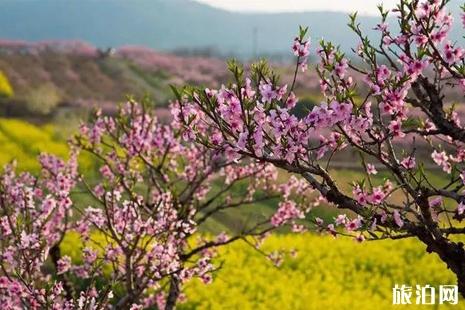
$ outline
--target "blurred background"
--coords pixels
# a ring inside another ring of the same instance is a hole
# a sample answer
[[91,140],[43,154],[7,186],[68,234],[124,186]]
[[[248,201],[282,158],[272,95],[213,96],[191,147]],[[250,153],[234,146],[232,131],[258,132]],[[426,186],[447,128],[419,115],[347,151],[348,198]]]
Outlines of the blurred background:
[[[138,99],[148,97],[162,119],[170,116],[167,107],[173,97],[169,85],[193,84],[213,88],[229,81],[226,59],[235,58],[247,65],[261,58],[268,59],[282,76],[283,83],[291,83],[293,71],[291,45],[300,25],[309,26],[313,52],[321,39],[337,42],[351,59],[357,40],[347,26],[349,12],[359,11],[359,21],[371,40],[380,38],[372,29],[379,21],[377,6],[379,1],[369,0],[65,0],[0,0],[0,166],[16,159],[21,170],[38,169],[34,158],[42,151],[67,156],[66,140],[96,107],[111,115],[128,95]],[[182,308],[223,309],[351,309],[391,309],[391,290],[394,283],[419,284],[448,284],[454,278],[435,257],[427,255],[422,245],[406,240],[395,244],[388,241],[359,245],[350,240],[341,240],[336,243],[329,237],[308,237],[281,235],[272,238],[266,246],[270,252],[283,246],[291,254],[279,268],[263,262],[261,255],[238,244],[225,250],[227,263],[212,286],[207,288],[197,283],[188,288],[189,302]],[[313,69],[298,78],[297,89],[302,114],[320,101],[319,82]],[[246,218],[240,214],[224,214],[212,228],[212,232],[230,229]],[[454,0],[449,7],[457,21],[452,33],[453,40],[462,40],[459,1]],[[349,189],[349,183],[361,176],[361,172],[342,168],[337,173],[338,181]],[[316,214],[330,221],[335,213],[323,205]],[[393,8],[398,0],[385,0],[385,8]],[[451,100],[462,99],[462,94],[450,93]],[[389,18],[388,22],[395,28],[395,20]],[[381,172],[377,177],[380,183],[384,179]],[[427,274],[423,272],[425,268],[432,271]]]

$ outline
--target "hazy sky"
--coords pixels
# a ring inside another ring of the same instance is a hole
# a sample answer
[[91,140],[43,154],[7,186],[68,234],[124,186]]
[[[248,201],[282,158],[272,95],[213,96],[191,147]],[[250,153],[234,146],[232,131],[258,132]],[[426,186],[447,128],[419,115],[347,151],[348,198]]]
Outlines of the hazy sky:
[[382,2],[383,2],[386,8],[390,8],[394,7],[398,0],[197,0],[195,1],[206,3],[216,7],[234,11],[252,11],[275,12],[287,12],[323,10],[339,11],[350,12],[357,11],[361,14],[369,14],[373,15],[377,14],[377,5]]

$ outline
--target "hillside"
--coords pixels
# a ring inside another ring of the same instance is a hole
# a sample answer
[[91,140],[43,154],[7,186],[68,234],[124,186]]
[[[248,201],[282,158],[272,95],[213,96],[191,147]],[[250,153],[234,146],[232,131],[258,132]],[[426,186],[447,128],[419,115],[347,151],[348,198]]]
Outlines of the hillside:
[[159,105],[166,105],[172,97],[169,84],[182,85],[188,83],[203,85],[217,86],[220,81],[225,80],[225,63],[220,60],[197,57],[184,58],[157,52],[144,48],[127,46],[106,54],[88,44],[71,41],[31,43],[11,42],[0,42],[0,69],[8,78],[14,90],[14,97],[7,101],[10,116],[21,116],[29,111],[33,114],[47,114],[57,107],[77,108],[81,109],[98,106],[108,109],[114,109],[117,102],[124,100],[125,96],[130,95],[140,98],[147,95]]
[[[281,14],[233,13],[217,9],[188,0],[58,0],[0,0],[0,38],[19,39],[31,41],[55,39],[68,40],[73,39],[84,40],[102,48],[126,45],[141,45],[164,51],[210,49],[220,54],[249,58],[255,55],[288,54],[290,43],[300,25],[308,25],[315,41],[322,38],[338,42],[346,51],[353,47],[354,36],[346,26],[348,18],[346,13],[328,12],[286,13]],[[366,29],[370,29],[378,22],[378,18],[361,16],[360,21]],[[330,20],[332,27],[327,27]]]
[[[101,50],[89,44],[79,41],[45,41],[34,43],[22,41],[0,40],[0,71],[4,73],[10,82],[14,91],[14,96],[7,100],[3,98],[3,114],[16,117],[46,115],[61,109],[79,111],[83,116],[91,107],[98,106],[110,111],[116,109],[116,103],[121,102],[128,94],[140,99],[147,95],[159,106],[166,106],[173,97],[169,85],[183,85],[190,84],[209,87],[217,87],[229,80],[230,76],[227,71],[227,66],[224,60],[210,57],[182,57],[137,46],[123,46],[117,49]],[[318,88],[318,80],[315,72],[309,71],[298,79],[297,88],[315,92]],[[283,81],[291,81],[292,67],[285,65],[279,65],[278,70],[283,76]]]

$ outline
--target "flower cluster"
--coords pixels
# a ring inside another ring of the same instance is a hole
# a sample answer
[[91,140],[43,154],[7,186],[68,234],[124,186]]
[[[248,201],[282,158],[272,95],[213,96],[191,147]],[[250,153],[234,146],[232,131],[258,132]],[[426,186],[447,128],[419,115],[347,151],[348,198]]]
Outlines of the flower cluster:
[[305,29],[301,28],[299,36],[295,38],[292,46],[292,50],[295,56],[297,56],[297,67],[301,69],[303,73],[307,70],[308,66],[307,64],[309,55],[310,55],[310,42],[309,40],[305,40],[305,36],[308,30],[307,28]]
[[[189,136],[177,117],[182,109],[176,102],[172,105],[173,120],[169,125],[159,122],[152,111],[142,104],[130,101],[123,105],[117,116],[105,116],[98,111],[93,121],[80,127],[80,132],[71,141],[72,154],[67,162],[48,155],[40,155],[41,174],[36,177],[28,173],[16,174],[13,166],[8,166],[0,179],[0,228],[2,233],[0,265],[3,271],[0,281],[1,300],[5,309],[16,309],[24,304],[30,309],[105,309],[110,305],[121,308],[142,309],[153,307],[173,309],[177,301],[182,300],[181,287],[187,281],[196,277],[207,283],[212,282],[212,273],[215,269],[212,260],[216,254],[215,248],[250,236],[261,237],[275,228],[269,215],[257,213],[257,219],[212,238],[195,238],[199,227],[221,212],[242,208],[261,202],[276,204],[278,208],[284,204],[292,204],[296,211],[285,218],[294,224],[309,211],[307,199],[299,196],[311,190],[307,184],[294,178],[284,183],[277,182],[278,172],[274,165],[254,160],[237,162],[237,156],[224,156],[201,145],[183,142]],[[77,158],[81,152],[93,157],[95,170],[90,174],[78,175]],[[73,236],[79,236],[75,243],[79,255],[62,252],[61,242]],[[87,195],[88,207],[74,200],[73,191],[83,192]],[[212,129],[205,125],[204,134],[210,133]],[[279,203],[281,197],[285,202]]]
[[[308,112],[303,116],[294,114],[294,108],[300,104],[294,92],[296,75],[291,85],[279,85],[277,75],[263,62],[253,65],[249,75],[245,75],[242,67],[235,64],[229,67],[234,76],[234,83],[219,90],[185,89],[178,97],[186,114],[180,113],[180,118],[189,131],[189,137],[218,152],[238,159],[243,157],[256,158],[303,177],[312,187],[320,192],[324,200],[349,213],[324,228],[332,234],[350,234],[360,241],[367,239],[417,237],[440,256],[458,276],[462,292],[465,296],[465,277],[448,250],[462,252],[460,243],[451,242],[448,235],[465,233],[450,220],[450,214],[458,221],[463,220],[464,187],[465,133],[463,114],[449,99],[447,90],[465,85],[464,50],[447,38],[454,18],[447,11],[447,0],[400,1],[396,9],[389,12],[380,7],[381,21],[375,28],[381,35],[381,44],[373,44],[365,36],[356,20],[356,14],[351,16],[349,26],[361,40],[356,52],[359,59],[356,66],[333,43],[322,41],[315,54],[320,59],[316,66],[324,101],[312,107],[304,107]],[[363,178],[354,182],[351,193],[338,184],[333,175],[334,158],[349,158],[351,166],[365,174]],[[290,203],[283,203],[272,221],[276,225],[301,215]],[[293,51],[298,60],[310,56],[305,32],[301,29],[300,34],[294,42]],[[456,207],[452,210],[443,204],[430,204],[430,199],[437,196],[452,200]],[[388,22],[389,13],[394,13],[400,31],[391,31]],[[440,171],[441,184],[429,181],[435,170]],[[204,135],[200,129],[208,125],[213,127],[214,135]],[[442,219],[447,219],[447,229],[440,225]],[[316,219],[316,225],[323,228],[323,220]],[[346,232],[335,229],[343,224]]]
[[[41,155],[39,159],[43,170],[37,178],[27,172],[19,174],[15,173],[15,164],[7,166],[0,179],[0,222],[2,237],[0,242],[1,250],[0,263],[3,271],[0,277],[0,300],[4,309],[16,309],[20,305],[28,305],[30,309],[49,308],[63,300],[63,308],[70,309],[74,308],[74,303],[66,298],[62,282],[53,283],[42,271],[45,267],[48,256],[53,252],[67,230],[67,219],[72,216],[72,202],[70,196],[71,190],[74,186],[77,179],[77,165],[76,159],[77,153],[73,153],[67,163],[55,157],[47,155]],[[33,284],[42,284],[37,286]]]

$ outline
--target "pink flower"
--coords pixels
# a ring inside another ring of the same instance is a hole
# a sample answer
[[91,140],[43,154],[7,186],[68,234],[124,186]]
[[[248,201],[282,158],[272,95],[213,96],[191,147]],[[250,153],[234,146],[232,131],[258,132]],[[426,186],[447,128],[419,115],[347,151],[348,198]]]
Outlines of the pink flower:
[[327,230],[331,235],[336,236],[337,236],[337,231],[335,229],[334,224],[330,224],[328,225],[327,226]]
[[396,224],[399,228],[402,228],[404,224],[403,220],[401,218],[400,214],[396,209],[393,213],[393,217]]
[[393,42],[393,40],[388,36],[383,36],[382,43],[383,41],[383,45],[388,46],[392,44]]
[[342,79],[343,78],[344,78],[347,73],[347,70],[349,66],[348,64],[348,60],[344,58],[339,62],[335,64],[335,72],[338,77]]
[[292,46],[292,50],[294,54],[294,55],[298,57],[298,65],[302,72],[304,72],[307,70],[308,66],[307,62],[308,62],[309,51],[310,45],[310,41],[304,41],[302,42],[299,38],[295,38]]
[[348,220],[346,215],[345,214],[341,214],[337,216],[335,220],[335,224],[339,226],[340,225],[345,225],[347,221]]
[[293,91],[289,94],[289,96],[286,101],[286,107],[287,109],[291,109],[294,108],[297,102],[297,99]]
[[254,97],[256,92],[253,89],[251,85],[251,80],[250,78],[246,78],[246,83],[244,88],[242,88],[242,95],[245,97],[250,99]]
[[84,260],[86,264],[92,264],[96,261],[97,257],[97,252],[90,248],[84,248],[83,251]]
[[437,152],[439,151],[434,150],[431,156],[432,156],[433,161],[438,165],[442,166],[444,162],[447,162],[448,158],[447,154],[443,151],[441,152]]
[[263,84],[259,86],[260,94],[262,97],[262,102],[265,103],[269,103],[273,100],[277,98],[277,94],[275,90],[273,89],[273,85],[271,84]]
[[438,207],[442,205],[443,201],[442,197],[441,196],[437,196],[439,197],[436,197],[429,201],[429,206],[432,207]]
[[310,41],[301,42],[299,39],[300,38],[295,38],[292,46],[292,50],[295,56],[301,57],[305,57],[309,56]]
[[358,185],[356,185],[352,191],[355,199],[356,199],[358,203],[363,205],[367,203],[369,199],[368,194],[362,190],[362,188]]
[[277,211],[273,216],[271,220],[272,225],[276,227],[279,226],[283,225],[290,220],[297,219],[301,219],[305,217],[305,216],[303,211],[298,209],[296,203],[292,201],[284,201],[279,204],[279,207]]
[[388,23],[384,22],[383,23],[377,24],[375,28],[373,29],[381,31],[382,32],[386,32],[386,31],[388,28]]
[[218,235],[217,234],[216,241],[217,242],[222,243],[226,242],[229,238],[227,234],[224,232],[223,232]]
[[3,236],[7,236],[11,234],[12,232],[9,221],[7,216],[4,216],[0,218],[0,231]]
[[101,167],[100,170],[99,170],[103,177],[109,180],[113,180],[114,179],[114,175],[111,169],[108,165],[105,165]]
[[447,63],[452,64],[463,58],[463,49],[459,48],[454,48],[450,42],[449,42],[445,44],[444,49],[444,58]]
[[213,280],[213,278],[211,274],[209,273],[205,273],[207,274],[204,274],[200,277],[203,283],[206,284],[210,284]]
[[331,101],[330,107],[333,111],[334,112],[332,116],[334,118],[332,122],[336,123],[340,121],[344,121],[349,119],[352,111],[352,107],[353,107],[351,103],[338,103],[337,101],[333,101],[332,103]]
[[451,165],[448,160],[449,160],[449,156],[447,155],[445,151],[439,152],[435,150],[434,150],[431,156],[433,160],[437,165],[442,167],[444,172],[451,173]]
[[64,256],[58,260],[57,265],[57,274],[62,274],[68,271],[71,267],[71,258],[68,256]]
[[36,249],[40,247],[38,235],[34,233],[30,234],[27,234],[24,230],[23,232],[22,230],[20,240],[21,238],[20,248],[23,249]]
[[410,156],[405,158],[401,161],[401,164],[405,169],[410,170],[415,168],[416,164],[415,158]]
[[377,205],[382,203],[384,200],[386,196],[386,195],[383,190],[382,187],[378,186],[378,187],[373,188],[373,191],[371,195],[369,195],[368,200],[371,204]]
[[362,226],[362,222],[360,217],[358,217],[350,221],[345,224],[345,228],[349,231],[354,231],[358,229]]
[[256,155],[260,157],[263,156],[263,147],[265,146],[264,137],[264,133],[262,128],[261,127],[257,127],[254,133],[253,132],[254,150]]
[[373,164],[367,164],[367,173],[370,175],[376,175],[378,172]]
[[428,67],[429,63],[428,61],[424,60],[412,60],[407,67],[407,72],[410,76],[411,79],[414,80],[420,75],[421,75],[424,70]]
[[465,204],[462,202],[460,202],[457,207],[456,211],[458,215],[463,215],[465,212]]
[[388,127],[390,131],[391,134],[396,137],[400,137],[401,138],[405,136],[401,129],[401,121],[397,120],[392,120],[394,121],[391,121]]
[[239,138],[237,142],[237,146],[238,150],[244,150],[246,149],[246,145],[248,141],[248,132],[246,131],[239,134]]

